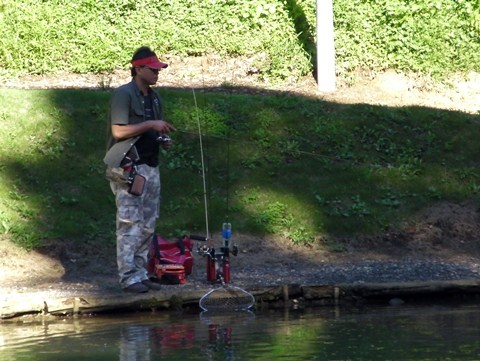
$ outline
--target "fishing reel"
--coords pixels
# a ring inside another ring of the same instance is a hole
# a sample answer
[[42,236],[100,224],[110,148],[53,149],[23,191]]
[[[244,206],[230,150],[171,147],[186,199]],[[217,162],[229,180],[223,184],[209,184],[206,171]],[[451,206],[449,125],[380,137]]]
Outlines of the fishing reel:
[[191,235],[189,237],[190,239],[198,241],[205,242],[197,247],[196,253],[206,257],[207,261],[207,280],[210,282],[219,282],[226,283],[230,282],[230,255],[237,256],[238,254],[238,249],[237,245],[233,245],[230,249],[231,231],[231,227],[228,222],[228,227],[225,223],[224,225],[222,234],[224,239],[224,245],[217,251],[213,246],[213,240],[206,237]]
[[158,143],[163,144],[171,142],[172,139],[167,135],[165,134],[160,134],[156,137],[155,141]]

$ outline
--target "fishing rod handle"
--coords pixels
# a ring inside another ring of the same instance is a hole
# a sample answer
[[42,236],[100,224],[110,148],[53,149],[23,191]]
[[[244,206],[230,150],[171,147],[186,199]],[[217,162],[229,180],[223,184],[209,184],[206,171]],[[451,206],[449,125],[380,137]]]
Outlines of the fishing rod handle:
[[188,235],[187,237],[191,239],[191,240],[202,241],[204,242],[209,241],[209,238],[204,236],[194,235]]

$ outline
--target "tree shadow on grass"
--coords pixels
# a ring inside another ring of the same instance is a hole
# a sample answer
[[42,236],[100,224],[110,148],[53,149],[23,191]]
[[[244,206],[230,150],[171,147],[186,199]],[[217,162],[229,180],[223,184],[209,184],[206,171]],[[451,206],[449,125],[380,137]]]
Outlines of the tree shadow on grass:
[[[226,88],[199,89],[198,110],[188,90],[176,88],[162,88],[160,92],[164,100],[167,118],[172,120],[180,131],[172,135],[176,144],[172,153],[162,156],[162,204],[158,232],[172,239],[183,232],[206,233],[197,118],[201,123],[206,155],[210,231],[217,235],[225,218],[233,223],[235,235],[253,234],[260,238],[273,232],[294,243],[315,245],[327,252],[343,252],[369,245],[365,240],[375,243],[396,242],[403,237],[388,240],[388,234],[413,218],[417,212],[444,201],[461,202],[476,196],[478,176],[475,165],[476,142],[474,136],[478,131],[478,116],[457,112],[414,106],[397,108],[364,104],[341,104],[283,92],[230,87]],[[3,182],[10,186],[11,239],[18,244],[59,259],[66,271],[64,280],[89,280],[95,274],[115,272],[115,211],[114,200],[104,175],[105,134],[109,92],[78,89],[34,91],[46,105],[30,108],[25,115],[39,118],[37,135],[23,134],[22,126],[12,130],[18,138],[31,139],[31,144],[20,153],[6,152],[2,155]],[[427,241],[434,243],[446,235],[437,235]],[[24,90],[21,96],[28,99],[32,91]],[[462,249],[455,248],[451,253],[462,254]],[[388,247],[381,247],[390,258]]]

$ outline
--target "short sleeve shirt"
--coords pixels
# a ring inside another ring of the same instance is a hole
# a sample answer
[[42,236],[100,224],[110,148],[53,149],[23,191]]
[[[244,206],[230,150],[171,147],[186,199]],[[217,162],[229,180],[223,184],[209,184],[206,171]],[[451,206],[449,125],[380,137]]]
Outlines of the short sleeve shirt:
[[119,125],[138,124],[149,119],[162,119],[162,108],[160,98],[157,93],[152,89],[150,94],[152,102],[150,113],[147,118],[145,111],[145,100],[144,96],[140,91],[133,79],[131,82],[121,86],[113,92],[110,103],[109,120],[107,130],[107,150],[111,148],[117,141],[113,136],[111,130],[111,125]]

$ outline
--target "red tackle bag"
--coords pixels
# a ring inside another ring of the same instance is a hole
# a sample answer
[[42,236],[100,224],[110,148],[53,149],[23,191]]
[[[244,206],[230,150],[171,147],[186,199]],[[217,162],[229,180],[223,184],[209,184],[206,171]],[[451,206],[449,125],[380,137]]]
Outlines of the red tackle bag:
[[158,235],[154,235],[151,247],[149,253],[149,260],[147,269],[149,273],[155,276],[164,283],[171,284],[184,284],[186,281],[186,276],[191,274],[193,266],[193,260],[192,253],[193,245],[191,240],[186,236],[177,240],[176,242],[172,242],[165,239]]

